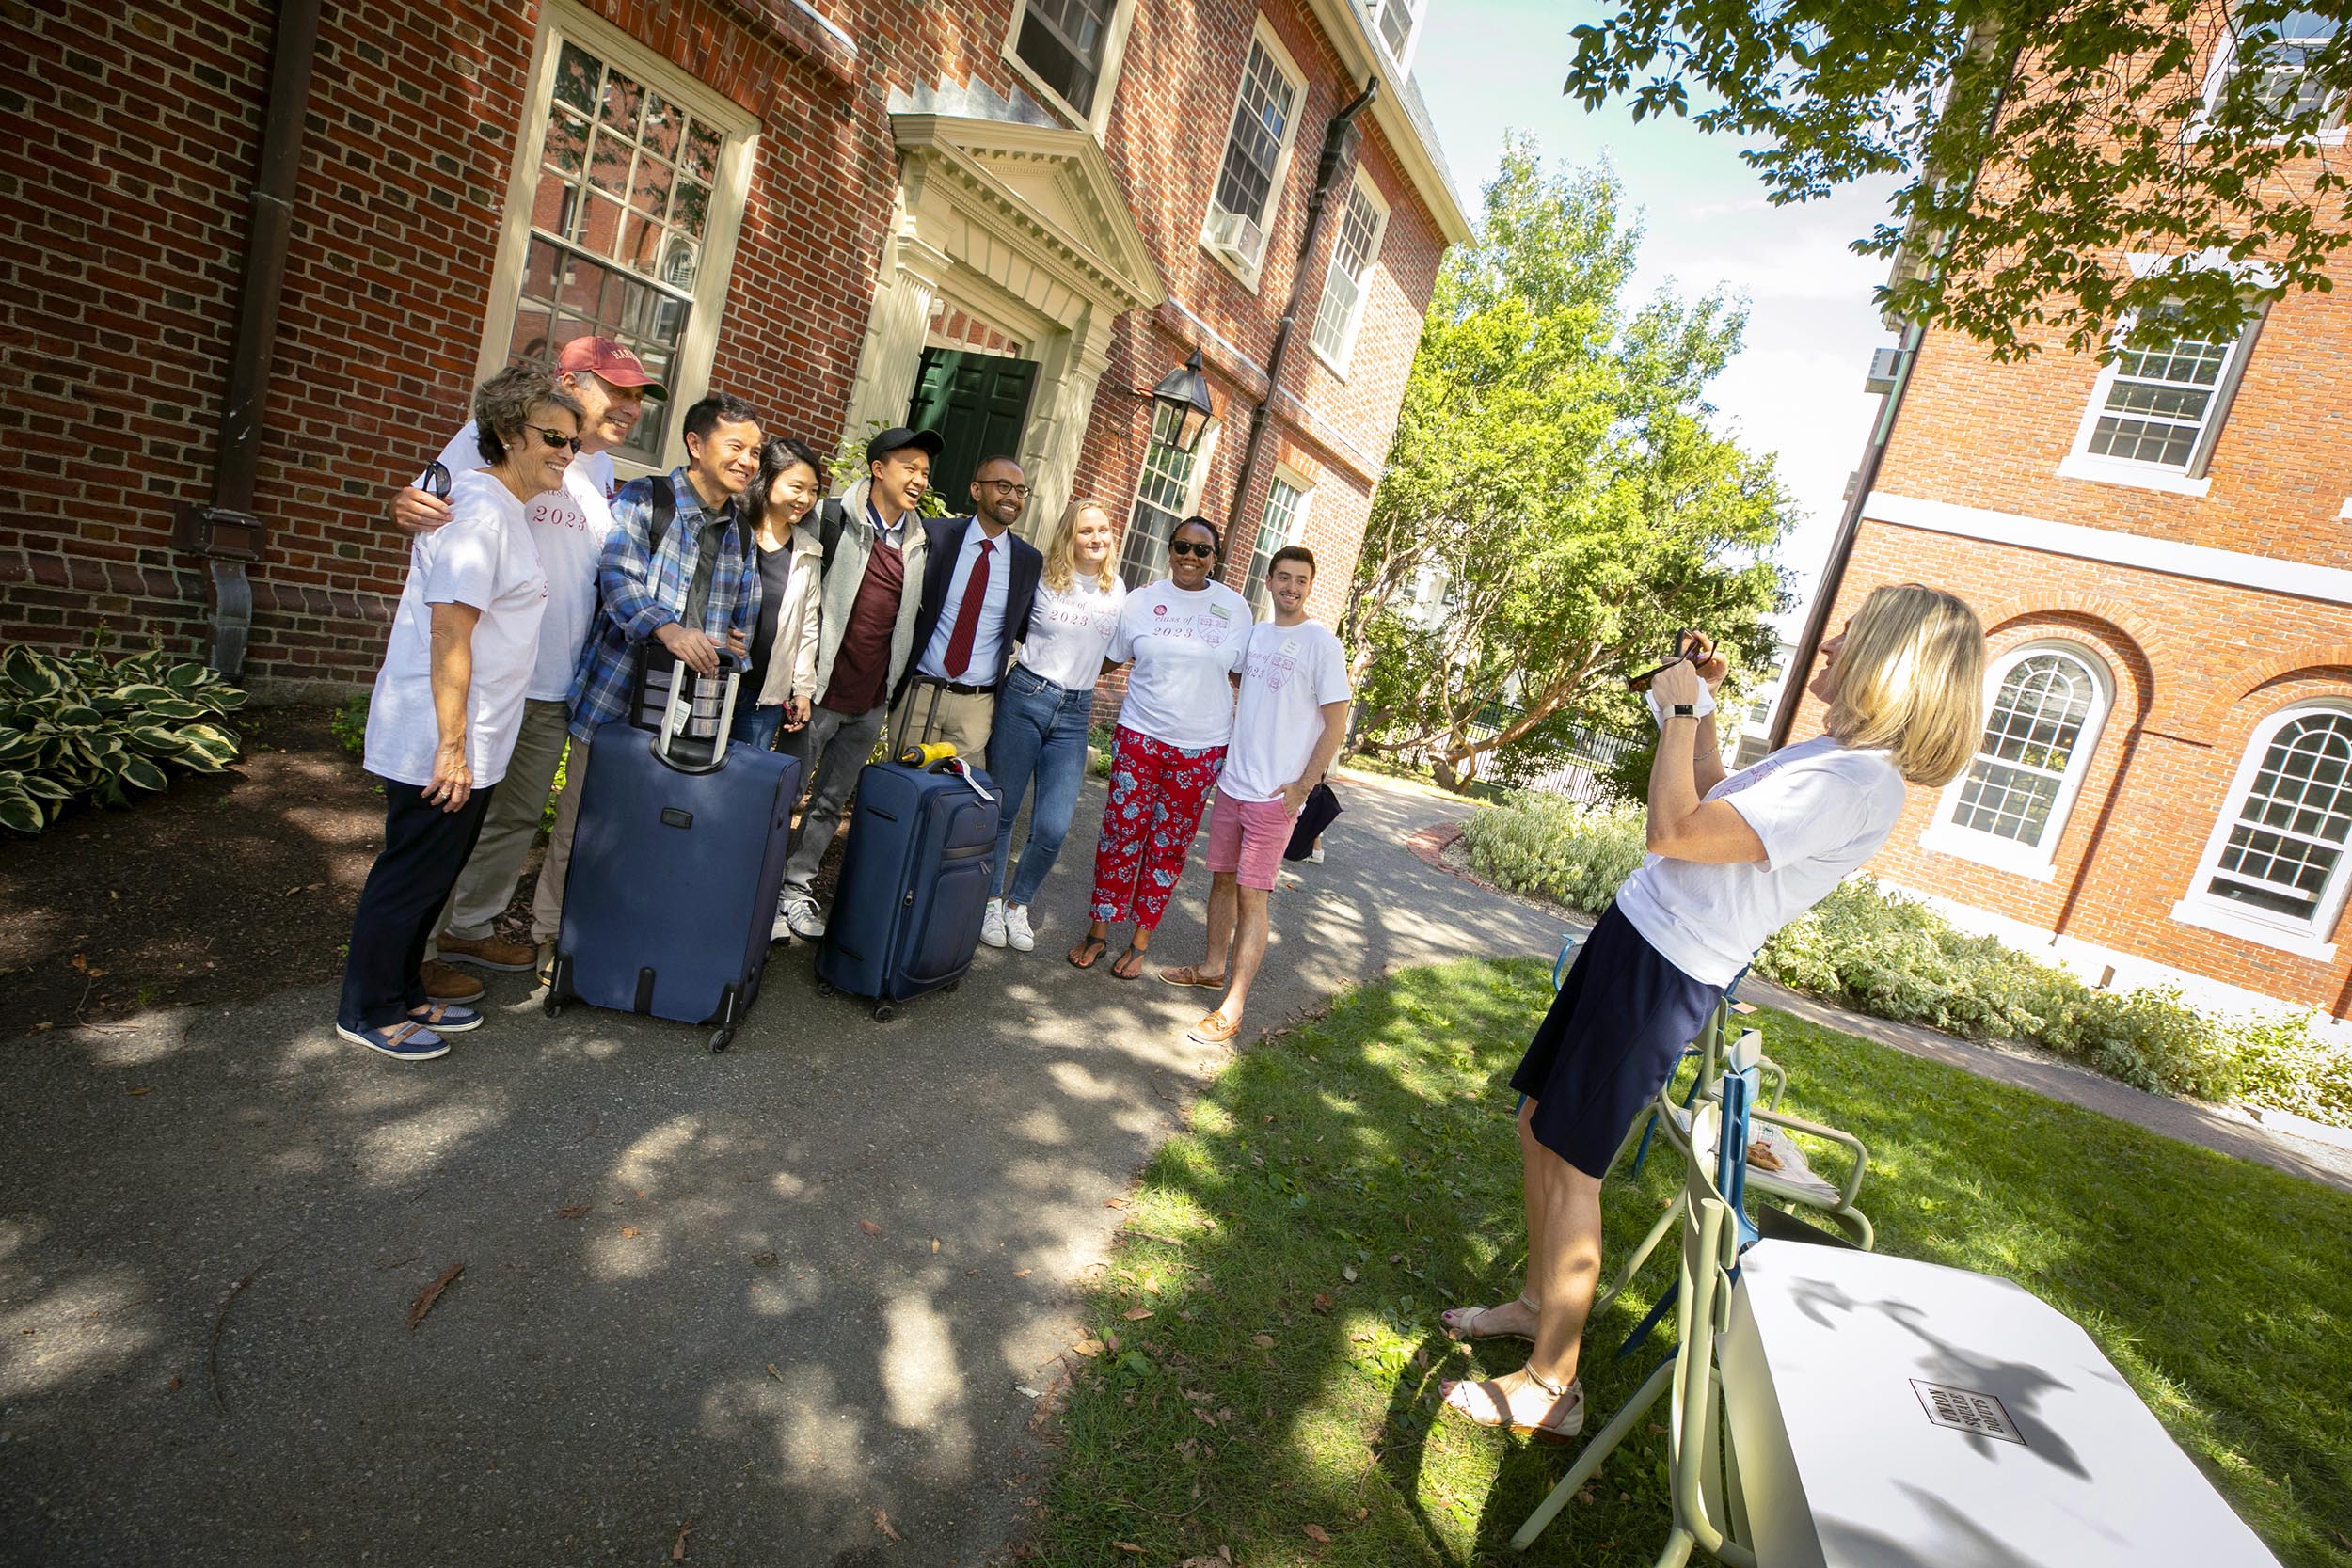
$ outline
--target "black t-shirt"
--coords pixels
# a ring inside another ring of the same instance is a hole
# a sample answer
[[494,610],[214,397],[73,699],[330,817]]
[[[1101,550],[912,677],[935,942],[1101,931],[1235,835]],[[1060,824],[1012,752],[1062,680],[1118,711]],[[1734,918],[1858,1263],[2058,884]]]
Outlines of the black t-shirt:
[[750,670],[739,689],[738,709],[746,711],[759,705],[791,570],[792,542],[788,534],[782,549],[771,550],[763,545],[756,546],[761,585],[761,602],[750,650]]

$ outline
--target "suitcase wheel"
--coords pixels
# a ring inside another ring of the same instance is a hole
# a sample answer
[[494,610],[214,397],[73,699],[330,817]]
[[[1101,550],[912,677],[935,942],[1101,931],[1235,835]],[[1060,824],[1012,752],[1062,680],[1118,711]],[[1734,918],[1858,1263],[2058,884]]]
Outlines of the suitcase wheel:
[[545,1013],[551,1018],[561,1017],[565,1007],[564,1001],[550,993],[545,1000],[543,1005]]
[[948,982],[943,989],[946,993],[953,993],[960,988],[961,980]]
[[891,1002],[884,1001],[876,1003],[872,1010],[872,1018],[877,1022],[887,1022],[894,1014],[896,1009]]
[[714,1054],[725,1052],[731,1043],[735,1032],[732,1026],[721,1028],[715,1031],[709,1039],[709,1049]]
[[818,979],[816,988],[818,995],[821,998],[829,998],[836,994],[836,989],[830,981]]

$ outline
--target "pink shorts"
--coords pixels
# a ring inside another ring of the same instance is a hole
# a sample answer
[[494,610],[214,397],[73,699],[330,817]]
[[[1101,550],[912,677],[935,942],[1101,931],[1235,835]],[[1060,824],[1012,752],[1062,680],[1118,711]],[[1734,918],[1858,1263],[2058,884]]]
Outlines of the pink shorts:
[[1235,873],[1241,885],[1267,892],[1274,890],[1280,859],[1289,843],[1295,815],[1288,811],[1280,798],[1264,801],[1248,801],[1235,799],[1220,788],[1215,797],[1209,823],[1208,863],[1212,873]]

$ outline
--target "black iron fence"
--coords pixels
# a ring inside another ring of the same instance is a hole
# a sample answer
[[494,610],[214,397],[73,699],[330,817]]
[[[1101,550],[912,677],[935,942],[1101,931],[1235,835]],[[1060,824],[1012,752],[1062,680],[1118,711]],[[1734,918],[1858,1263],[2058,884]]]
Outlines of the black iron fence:
[[[1489,752],[1481,760],[1480,778],[1502,786],[1537,790],[1586,804],[1603,804],[1614,797],[1607,776],[1637,749],[1623,737],[1591,729],[1557,712],[1546,718],[1531,734],[1503,751],[1519,752],[1518,757]],[[1490,739],[1524,718],[1524,708],[1495,700],[1486,705],[1465,728],[1465,738],[1474,745]]]

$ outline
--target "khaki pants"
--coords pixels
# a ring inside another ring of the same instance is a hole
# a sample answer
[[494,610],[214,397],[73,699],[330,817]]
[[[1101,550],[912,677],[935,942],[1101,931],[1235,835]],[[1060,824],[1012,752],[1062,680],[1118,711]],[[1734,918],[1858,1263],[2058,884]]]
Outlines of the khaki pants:
[[565,701],[527,700],[509,766],[487,809],[477,842],[458,879],[437,928],[465,941],[479,941],[493,934],[495,922],[510,904],[526,857],[543,819],[547,800],[564,753],[570,710]]
[[590,741],[573,736],[564,791],[560,795],[548,849],[535,888],[532,919],[532,936],[534,942],[551,942],[559,933],[564,886],[588,761]]
[[954,746],[958,755],[976,767],[986,768],[985,751],[992,731],[995,694],[958,694],[916,677],[894,709],[886,731],[894,753],[909,745],[943,741]]

